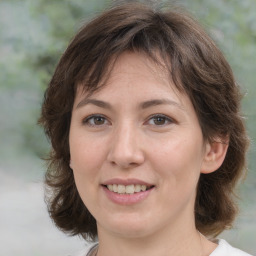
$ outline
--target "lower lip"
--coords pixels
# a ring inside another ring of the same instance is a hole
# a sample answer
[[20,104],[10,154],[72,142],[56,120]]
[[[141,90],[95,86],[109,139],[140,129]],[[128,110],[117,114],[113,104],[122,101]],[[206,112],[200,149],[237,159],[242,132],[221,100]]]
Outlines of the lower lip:
[[154,188],[154,187],[150,189],[145,191],[139,192],[132,194],[119,194],[111,191],[107,188],[104,186],[102,186],[103,189],[109,199],[113,202],[117,204],[124,205],[129,205],[139,203],[146,199],[147,198]]

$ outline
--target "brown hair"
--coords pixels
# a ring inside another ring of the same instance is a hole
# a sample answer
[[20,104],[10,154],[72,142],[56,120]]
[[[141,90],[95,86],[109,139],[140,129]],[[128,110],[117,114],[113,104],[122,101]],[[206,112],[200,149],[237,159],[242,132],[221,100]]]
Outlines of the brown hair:
[[102,80],[107,75],[111,61],[126,51],[142,52],[157,62],[156,52],[160,54],[170,72],[170,76],[179,90],[186,93],[190,98],[196,111],[205,140],[213,141],[217,137],[229,136],[229,145],[226,157],[221,167],[216,171],[210,174],[201,174],[198,185],[197,196],[195,204],[195,220],[197,229],[205,235],[214,237],[225,229],[230,227],[236,214],[236,206],[233,193],[235,186],[245,171],[245,154],[248,142],[244,124],[240,112],[240,102],[241,98],[239,88],[234,79],[231,68],[218,48],[197,22],[186,13],[176,10],[162,11],[140,4],[134,3],[130,4],[123,4],[110,9],[99,16],[86,25],[78,32],[60,60],[58,65],[46,91],[42,109],[42,114],[39,121],[43,126],[52,146],[46,178],[46,182],[48,191],[46,199],[50,215],[59,228],[72,235],[80,235],[87,239],[94,239],[97,235],[96,221],[81,200],[75,185],[73,173],[69,165],[70,157],[68,140],[71,116],[77,85],[83,85],[86,90],[91,93],[98,89]]

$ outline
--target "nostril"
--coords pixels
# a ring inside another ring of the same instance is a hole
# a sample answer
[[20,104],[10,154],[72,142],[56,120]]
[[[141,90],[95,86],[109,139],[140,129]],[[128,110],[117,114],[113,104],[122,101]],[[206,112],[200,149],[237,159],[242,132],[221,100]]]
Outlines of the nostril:
[[110,160],[110,164],[113,166],[118,166],[124,169],[127,169],[136,167],[140,165],[140,163],[132,162],[130,162],[124,159],[116,159],[116,161],[112,160],[111,162]]

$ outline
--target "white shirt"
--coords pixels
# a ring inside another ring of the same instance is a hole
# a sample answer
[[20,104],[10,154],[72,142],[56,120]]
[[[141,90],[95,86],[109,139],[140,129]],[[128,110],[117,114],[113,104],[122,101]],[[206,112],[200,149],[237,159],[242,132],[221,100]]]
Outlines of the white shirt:
[[[216,248],[209,256],[253,256],[240,250],[233,247],[224,240],[222,239],[218,239],[217,241],[218,245]],[[94,251],[93,248],[97,247],[97,244],[94,244],[94,245],[87,248],[87,250],[77,256],[87,256],[94,255],[90,253]]]
[[220,240],[217,240],[218,244],[217,248],[208,256],[253,256],[233,247],[224,240],[223,239],[219,239]]

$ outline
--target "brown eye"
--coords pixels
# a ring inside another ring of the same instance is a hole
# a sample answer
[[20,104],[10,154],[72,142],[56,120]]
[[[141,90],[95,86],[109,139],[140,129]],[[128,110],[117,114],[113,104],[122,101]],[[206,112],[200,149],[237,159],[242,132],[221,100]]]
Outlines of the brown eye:
[[154,117],[153,120],[154,124],[157,125],[164,125],[166,122],[166,118],[164,117],[158,116],[160,117]]
[[98,117],[93,117],[93,121],[94,125],[103,125],[105,121],[105,118],[104,118],[100,116],[96,116]]
[[101,126],[107,124],[107,120],[104,116],[96,115],[92,115],[94,116],[90,116],[83,121],[83,123],[89,126]]
[[158,126],[162,126],[167,125],[173,123],[173,120],[170,118],[164,115],[155,115],[151,117],[148,122],[151,125]]

